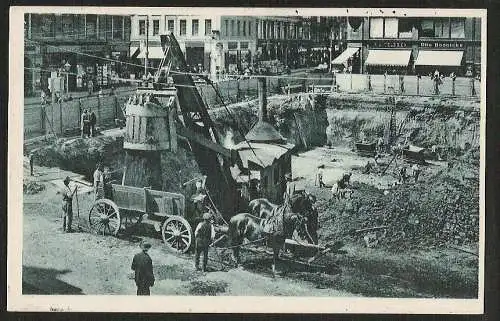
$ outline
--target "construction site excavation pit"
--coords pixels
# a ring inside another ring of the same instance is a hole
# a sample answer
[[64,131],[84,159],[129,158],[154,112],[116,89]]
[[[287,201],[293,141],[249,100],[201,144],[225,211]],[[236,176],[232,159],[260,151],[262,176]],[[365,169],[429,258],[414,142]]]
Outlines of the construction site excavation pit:
[[[292,159],[292,171],[298,189],[304,189],[315,195],[319,218],[319,238],[322,243],[339,240],[345,243],[345,254],[327,254],[324,259],[335,263],[339,268],[336,274],[295,270],[283,272],[282,278],[312,282],[318,289],[331,288],[363,296],[392,297],[424,297],[474,298],[478,296],[479,199],[479,102],[463,100],[363,95],[334,94],[330,95],[302,95],[268,97],[269,115],[272,123],[287,140],[297,146]],[[120,180],[127,162],[121,137],[99,136],[91,139],[62,138],[49,145],[24,149],[34,151],[37,165],[52,167],[78,172],[90,180],[96,163],[100,161],[117,172],[116,179]],[[209,110],[224,146],[230,148],[238,143],[258,118],[258,101],[252,101],[228,106],[235,118],[229,117],[225,108]],[[183,183],[201,175],[197,164],[190,152],[181,148],[175,153],[164,151],[161,156],[163,191],[185,193]],[[418,165],[421,171],[416,183],[412,178],[400,183],[401,167],[407,167],[409,174],[414,163],[413,159],[401,150],[408,146],[416,149],[425,162]],[[332,198],[331,187],[347,172],[352,172],[350,197],[343,199]],[[359,155],[356,143],[370,144],[379,140],[392,147],[380,151],[377,158]],[[258,260],[267,260],[246,252],[247,269],[260,274]],[[319,187],[316,181],[319,168],[323,174],[324,187]],[[348,232],[364,229],[368,232],[354,234]]]

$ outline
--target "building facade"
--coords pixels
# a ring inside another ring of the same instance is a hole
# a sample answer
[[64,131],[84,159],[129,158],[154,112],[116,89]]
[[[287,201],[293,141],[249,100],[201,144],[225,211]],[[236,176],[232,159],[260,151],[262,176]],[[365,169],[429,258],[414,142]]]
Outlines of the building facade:
[[25,14],[24,32],[25,42],[24,48],[25,80],[25,89],[27,94],[49,87],[49,77],[63,68],[68,74],[68,90],[84,89],[88,80],[92,79],[96,86],[108,86],[111,82],[110,77],[113,75],[127,77],[128,66],[115,61],[126,61],[128,57],[130,32],[130,17],[117,15],[89,15],[61,14]]
[[453,72],[458,75],[466,75],[470,76],[480,74],[481,58],[481,18],[446,17],[345,17],[347,40],[350,56],[345,61],[345,66],[352,66],[352,73],[391,73],[428,74],[437,69],[446,74]]
[[[160,41],[160,35],[172,32],[178,41],[187,63],[192,70],[208,72],[213,76],[219,73],[235,74],[244,72],[248,67],[255,67],[260,63],[275,61],[292,68],[315,66],[321,63],[326,63],[330,60],[331,56],[341,50],[336,41],[345,38],[345,34],[333,28],[338,18],[328,17],[244,16],[173,16],[159,12],[159,14],[146,16],[135,15],[131,17],[130,56],[140,62],[144,63],[146,48],[148,48],[148,64],[153,67],[157,67],[163,57]],[[332,41],[332,34],[336,35],[335,46]]]

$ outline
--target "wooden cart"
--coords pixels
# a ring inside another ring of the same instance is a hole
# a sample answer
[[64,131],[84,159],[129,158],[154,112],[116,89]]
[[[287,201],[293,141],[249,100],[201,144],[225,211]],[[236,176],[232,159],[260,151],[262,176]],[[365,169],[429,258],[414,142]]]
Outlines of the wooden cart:
[[141,222],[154,225],[156,229],[160,231],[164,242],[170,249],[176,252],[184,253],[188,251],[193,241],[193,233],[191,225],[185,218],[185,197],[181,194],[153,190],[146,188],[140,188],[115,184],[111,184],[112,188],[109,198],[98,199],[91,208],[89,214],[89,225],[91,230],[96,233],[106,235],[117,235],[120,230],[124,230]]

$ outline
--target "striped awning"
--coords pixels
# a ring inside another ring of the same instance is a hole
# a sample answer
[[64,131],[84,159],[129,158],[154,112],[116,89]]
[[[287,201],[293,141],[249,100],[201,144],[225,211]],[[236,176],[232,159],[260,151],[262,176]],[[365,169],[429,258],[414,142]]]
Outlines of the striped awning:
[[411,50],[369,50],[368,57],[366,61],[366,65],[379,66],[408,66],[411,54]]
[[[149,47],[148,52],[148,58],[151,59],[162,59],[164,55],[163,53],[163,49],[160,47]],[[146,58],[146,48],[142,49],[140,54],[137,57],[137,58],[142,59]]]
[[348,48],[338,56],[332,61],[332,64],[334,64],[338,65],[343,64],[358,51],[359,51],[359,48]]
[[463,55],[463,51],[453,51],[431,50],[420,50],[417,58],[415,64],[416,66],[420,65],[421,66],[461,66]]

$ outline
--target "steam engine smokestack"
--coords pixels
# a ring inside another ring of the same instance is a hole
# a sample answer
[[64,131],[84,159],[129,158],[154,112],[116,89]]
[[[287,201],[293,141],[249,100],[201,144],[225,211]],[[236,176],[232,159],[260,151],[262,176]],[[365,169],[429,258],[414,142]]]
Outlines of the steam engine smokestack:
[[265,77],[262,77],[258,78],[258,85],[259,105],[260,108],[259,113],[259,121],[266,121],[268,120],[267,109],[267,94],[266,83],[266,79]]

